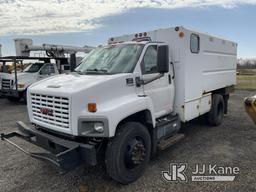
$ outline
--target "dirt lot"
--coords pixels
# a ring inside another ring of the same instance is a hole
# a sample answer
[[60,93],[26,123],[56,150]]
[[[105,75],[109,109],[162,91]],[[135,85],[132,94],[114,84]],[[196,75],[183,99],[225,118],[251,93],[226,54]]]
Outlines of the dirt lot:
[[[0,191],[8,192],[9,191],[31,191],[35,192],[44,191],[78,191],[80,186],[82,186],[90,191],[187,191],[194,191],[198,192],[203,191],[256,191],[256,127],[248,117],[244,110],[242,102],[245,96],[254,95],[256,92],[239,90],[231,96],[229,112],[221,126],[213,128],[207,126],[198,120],[186,125],[184,130],[186,137],[184,140],[161,153],[152,160],[144,176],[136,182],[126,186],[118,184],[109,178],[106,173],[103,165],[99,165],[95,167],[86,168],[82,166],[64,175],[60,175],[51,167],[47,163],[36,160],[29,157],[4,142],[0,141]],[[168,182],[162,181],[161,172],[169,169],[169,164],[173,162],[178,163],[183,162],[188,164],[188,172],[194,170],[194,165],[198,163],[207,163],[239,167],[240,173],[236,178],[234,182],[191,182],[191,178],[189,172],[188,175],[189,181],[186,183]],[[15,130],[15,123],[17,120],[28,121],[28,119],[25,106],[21,104],[17,105],[11,104],[4,99],[0,99],[0,132],[7,132]],[[32,149],[21,141],[17,141],[19,144]]]

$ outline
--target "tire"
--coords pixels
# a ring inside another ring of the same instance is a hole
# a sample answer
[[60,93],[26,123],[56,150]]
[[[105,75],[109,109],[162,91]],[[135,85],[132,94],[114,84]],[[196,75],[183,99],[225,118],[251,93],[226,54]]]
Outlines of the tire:
[[224,100],[222,95],[216,94],[212,96],[212,104],[210,112],[207,115],[207,121],[209,125],[214,126],[218,126],[222,123],[224,115]]
[[144,172],[148,164],[150,158],[151,150],[151,138],[148,129],[143,125],[139,123],[135,122],[128,122],[121,126],[118,130],[115,136],[108,144],[105,157],[106,170],[110,177],[122,184],[128,184],[133,182],[137,180]]
[[21,98],[22,97],[7,97],[7,99],[11,102],[19,102]]
[[27,104],[27,90],[25,90],[22,94],[22,96],[24,104]]

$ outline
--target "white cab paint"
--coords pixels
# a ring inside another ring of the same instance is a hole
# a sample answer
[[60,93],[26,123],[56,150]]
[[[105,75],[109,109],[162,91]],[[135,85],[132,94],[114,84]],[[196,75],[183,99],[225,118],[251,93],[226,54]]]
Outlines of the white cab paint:
[[[78,135],[78,118],[83,117],[94,119],[96,117],[102,117],[108,120],[109,137],[114,137],[118,123],[127,117],[141,111],[146,110],[150,112],[153,124],[155,126],[156,119],[171,112],[179,115],[181,121],[185,122],[195,118],[209,111],[211,106],[211,92],[218,89],[236,84],[236,64],[237,44],[233,42],[209,35],[190,30],[180,26],[178,31],[173,28],[163,29],[147,32],[153,42],[132,42],[134,34],[113,38],[118,42],[122,41],[122,44],[137,43],[145,45],[133,73],[127,73],[111,75],[82,75],[75,73],[60,75],[40,81],[29,87],[28,92],[28,109],[31,122],[42,126],[49,129],[74,135]],[[69,99],[69,115],[70,123],[68,129],[58,128],[47,123],[37,121],[34,117],[31,102],[31,94],[39,94],[47,96],[63,97]],[[169,52],[170,70],[163,77],[148,84],[140,87],[135,86],[135,77],[150,78],[152,74],[142,75],[141,62],[148,46],[166,44],[169,46]],[[191,34],[197,34],[200,39],[200,50],[197,54],[191,53],[190,46],[190,40]],[[88,112],[87,103],[97,103],[97,112],[93,113]],[[126,80],[131,77],[134,81],[134,86],[127,85]],[[179,33],[184,32],[184,37],[180,38]]]

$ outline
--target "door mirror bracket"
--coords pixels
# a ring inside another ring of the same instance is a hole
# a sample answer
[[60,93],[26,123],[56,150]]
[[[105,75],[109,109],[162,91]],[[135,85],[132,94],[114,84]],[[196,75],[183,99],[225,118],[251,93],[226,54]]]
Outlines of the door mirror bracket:
[[157,74],[153,77],[147,79],[145,78],[136,77],[135,79],[136,83],[136,86],[139,87],[142,85],[146,85],[158,79],[159,79],[164,76],[164,73],[161,73]]

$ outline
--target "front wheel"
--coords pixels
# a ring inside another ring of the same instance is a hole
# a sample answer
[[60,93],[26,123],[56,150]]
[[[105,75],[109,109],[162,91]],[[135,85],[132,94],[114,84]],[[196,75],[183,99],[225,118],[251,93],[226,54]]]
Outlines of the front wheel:
[[139,123],[135,122],[128,122],[121,126],[118,130],[115,137],[109,142],[107,148],[106,152],[105,161],[107,172],[113,179],[123,184],[128,184],[137,180],[144,172],[148,164],[150,158],[151,148],[151,138],[148,129],[143,125]]
[[27,104],[27,90],[25,90],[24,92],[23,90],[22,96],[24,103]]

